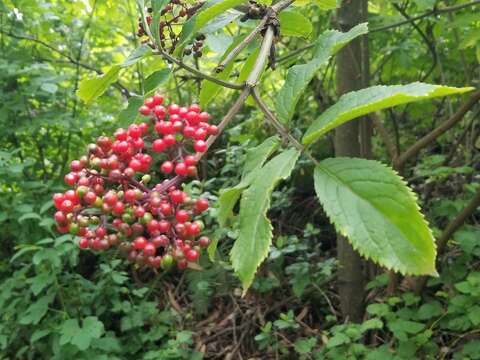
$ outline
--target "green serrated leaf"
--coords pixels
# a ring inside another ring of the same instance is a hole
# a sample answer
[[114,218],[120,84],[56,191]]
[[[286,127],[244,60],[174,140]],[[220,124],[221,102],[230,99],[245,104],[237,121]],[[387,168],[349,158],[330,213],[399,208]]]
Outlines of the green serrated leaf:
[[114,65],[104,74],[93,78],[87,79],[82,80],[77,91],[77,96],[86,103],[90,103],[91,102],[102,95],[106,91],[110,85],[118,79],[118,76],[121,69],[121,65]]
[[231,215],[234,207],[241,195],[244,189],[245,189],[250,185],[254,178],[256,170],[260,169],[268,158],[278,147],[280,143],[278,137],[274,136],[265,140],[262,144],[247,151],[247,153],[241,182],[234,187],[225,189],[221,191],[218,201],[218,206],[217,219],[221,227],[224,227],[228,219]]
[[284,36],[297,36],[306,38],[312,33],[313,27],[309,19],[302,14],[296,11],[282,11],[279,15],[281,34]]
[[435,85],[416,82],[406,85],[382,86],[375,86],[346,94],[341,97],[338,102],[329,108],[317,118],[307,131],[303,139],[303,144],[308,144],[314,141],[323,134],[348,121],[369,113],[398,105],[419,101],[436,97],[442,97],[447,95],[465,93],[474,89],[470,87],[459,88]]
[[277,114],[282,122],[286,123],[290,121],[294,113],[297,104],[304,91],[319,69],[337,52],[348,43],[357,37],[368,32],[367,24],[363,23],[356,26],[346,33],[344,33],[334,30],[329,30],[323,33],[315,42],[315,48],[312,60],[305,64],[292,66],[288,71],[285,82],[275,99],[275,107]]
[[314,177],[316,193],[327,214],[339,233],[347,237],[354,248],[362,255],[385,267],[405,274],[437,276],[435,265],[436,252],[434,239],[426,221],[420,211],[414,194],[393,170],[376,161],[350,158],[335,158],[322,161],[315,169]]
[[160,86],[169,80],[169,79],[171,75],[171,70],[166,68],[155,72],[145,79],[144,86],[145,90],[145,94],[148,95],[154,92]]
[[272,227],[270,222],[266,215],[270,205],[271,197],[273,190],[279,181],[289,177],[300,154],[296,149],[289,149],[276,156],[255,173],[254,178],[249,188],[243,193],[240,205],[240,213],[239,236],[234,245],[230,254],[233,267],[235,271],[242,283],[245,293],[252,283],[257,268],[261,264],[268,254],[272,239]]

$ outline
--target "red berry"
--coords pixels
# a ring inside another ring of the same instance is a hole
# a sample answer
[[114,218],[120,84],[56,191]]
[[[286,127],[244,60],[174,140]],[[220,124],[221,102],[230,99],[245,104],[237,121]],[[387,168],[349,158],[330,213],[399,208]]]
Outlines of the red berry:
[[70,169],[74,172],[78,172],[78,171],[82,170],[83,166],[83,164],[78,160],[73,160],[70,165]]
[[103,227],[98,227],[95,231],[95,235],[99,238],[104,238],[107,233],[106,229]]
[[83,249],[87,249],[89,246],[89,240],[87,238],[83,237],[79,240],[78,246],[79,244],[79,248]]
[[199,120],[202,122],[207,122],[209,121],[209,117],[210,117],[208,113],[206,112],[201,112],[199,115]]
[[208,246],[210,241],[208,237],[204,236],[203,236],[199,238],[198,241],[199,246],[204,248]]
[[183,135],[186,137],[193,137],[195,134],[195,128],[192,126],[185,126],[183,130]]
[[119,201],[114,205],[113,204],[112,210],[114,214],[123,214],[124,210],[125,210],[125,206],[123,202]]
[[156,250],[155,246],[151,243],[147,243],[144,247],[143,250],[143,254],[146,256],[154,256],[156,254]]
[[173,104],[169,106],[168,111],[170,115],[174,114],[178,114],[180,109],[179,105]]
[[155,94],[154,96],[153,94],[153,101],[156,106],[161,105],[163,104],[164,98],[163,96],[159,94]]
[[196,157],[193,155],[189,155],[184,158],[184,163],[188,166],[195,166],[197,163]]
[[79,176],[74,173],[69,173],[65,175],[64,179],[66,184],[73,186],[76,182]]
[[209,207],[209,203],[207,199],[201,198],[202,199],[198,199],[195,204],[195,209],[200,213],[208,209]]
[[139,138],[140,137],[142,132],[140,128],[140,127],[135,124],[131,124],[128,129],[128,135],[135,139]]
[[151,108],[147,106],[144,105],[139,108],[140,115],[141,114],[145,116],[148,116],[151,112]]
[[132,189],[127,189],[124,194],[124,198],[127,203],[134,203],[136,200],[136,194],[134,190]]
[[198,113],[193,111],[189,111],[186,115],[186,118],[190,125],[194,125],[198,123],[199,121],[199,115]]
[[171,146],[176,143],[176,139],[174,135],[170,134],[169,135],[165,135],[163,138],[163,140],[167,147],[170,146]]
[[60,211],[57,211],[54,216],[55,221],[60,225],[65,225],[67,222],[67,218],[64,212]]
[[86,203],[88,204],[92,204],[96,201],[97,197],[97,195],[92,191],[88,191],[84,196],[83,198]]
[[74,205],[72,201],[68,200],[64,200],[61,205],[61,206],[60,210],[64,212],[64,213],[68,213],[72,212]]
[[218,127],[215,125],[210,125],[208,129],[208,133],[211,135],[215,135],[218,134]]
[[163,140],[161,139],[156,139],[152,144],[152,150],[155,152],[163,152],[166,146]]
[[207,130],[200,128],[195,131],[194,138],[196,140],[205,140],[205,139],[207,135]]
[[142,162],[136,159],[132,159],[129,163],[129,167],[133,169],[133,170],[137,172],[141,170],[142,166]]
[[140,236],[135,239],[133,243],[134,248],[138,250],[141,250],[145,248],[148,242],[147,241],[145,237]]
[[207,149],[207,145],[205,141],[201,140],[197,140],[194,145],[194,148],[196,152],[205,152]]
[[179,204],[183,203],[185,201],[185,197],[186,197],[185,193],[180,190],[175,190],[171,192],[170,197],[174,203]]
[[191,106],[190,104],[189,110],[194,112],[199,113],[201,110],[200,106],[197,104],[192,104]]
[[166,111],[164,107],[160,105],[159,106],[155,106],[154,111],[155,116],[159,119],[163,119],[165,117]]
[[170,161],[165,161],[161,166],[161,171],[166,174],[168,174],[172,172],[174,168],[174,166],[172,162]]
[[151,109],[152,108],[156,105],[155,102],[154,98],[152,97],[148,97],[150,98],[146,98],[144,102],[144,105]]
[[188,173],[187,167],[185,163],[178,163],[175,167],[175,173],[180,176],[186,176]]
[[191,235],[195,236],[199,234],[201,230],[200,226],[197,223],[193,222],[187,227],[187,231],[189,235]]
[[180,223],[185,223],[189,218],[189,213],[185,210],[178,210],[175,215],[176,220]]
[[164,203],[160,205],[160,211],[163,215],[167,216],[171,214],[172,210],[172,206],[168,203]]
[[138,218],[140,218],[144,216],[146,212],[145,208],[141,207],[143,206],[139,206],[135,208],[134,212],[134,216]]
[[170,231],[171,227],[171,225],[169,221],[165,220],[160,220],[158,224],[158,230],[163,233],[168,233]]
[[199,253],[195,250],[192,249],[192,250],[187,251],[185,254],[186,259],[189,261],[194,261],[198,260],[199,256]]
[[118,199],[116,194],[112,192],[109,192],[103,197],[103,201],[107,204],[113,206],[117,203]]
[[60,209],[61,205],[65,199],[64,195],[60,193],[55,193],[52,197],[54,204],[55,208]]

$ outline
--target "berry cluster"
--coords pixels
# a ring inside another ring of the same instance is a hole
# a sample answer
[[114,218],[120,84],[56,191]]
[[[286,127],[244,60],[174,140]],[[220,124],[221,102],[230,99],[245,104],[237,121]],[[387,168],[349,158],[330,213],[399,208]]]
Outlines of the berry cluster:
[[[131,125],[126,129],[118,129],[112,138],[100,135],[95,144],[88,144],[88,154],[70,163],[71,172],[65,175],[65,183],[74,188],[62,193],[54,194],[53,199],[57,211],[54,216],[58,231],[62,233],[69,232],[80,237],[79,244],[81,249],[102,250],[117,247],[127,255],[128,260],[141,266],[168,267],[175,262],[180,270],[198,259],[202,248],[208,247],[209,239],[201,234],[204,224],[196,218],[209,208],[208,200],[201,198],[194,200],[177,186],[186,178],[196,176],[198,159],[207,148],[206,137],[218,132],[217,126],[208,124],[209,114],[202,111],[196,103],[188,107],[181,107],[175,104],[163,106],[164,97],[157,94],[145,100],[139,111],[142,115],[149,117],[149,121]],[[164,180],[152,186],[148,186],[152,179],[149,173],[157,167]]]
[[[175,32],[176,28],[194,15],[203,4],[202,2],[198,2],[191,5],[186,1],[178,0],[170,0],[168,4],[160,11],[161,18],[158,25],[161,46],[169,52],[173,53],[179,41],[179,34]],[[202,52],[203,42],[205,39],[205,35],[198,35],[192,46],[184,50],[184,55],[190,55],[193,53],[193,57],[202,57]],[[137,36],[142,37],[146,35],[146,32],[143,24],[141,18],[139,19]],[[151,27],[153,8],[147,8],[149,14],[146,18],[147,24]],[[144,41],[148,43],[148,39]]]

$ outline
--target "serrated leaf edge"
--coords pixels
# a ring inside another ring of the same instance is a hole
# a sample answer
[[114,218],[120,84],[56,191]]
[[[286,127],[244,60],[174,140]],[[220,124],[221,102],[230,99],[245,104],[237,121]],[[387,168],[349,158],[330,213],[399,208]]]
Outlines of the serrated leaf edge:
[[[337,223],[324,208],[326,214],[331,223],[335,226],[336,231],[346,238],[355,251],[356,251],[364,258],[372,261],[376,264],[404,275],[430,275],[438,278],[439,275],[435,268],[433,273],[418,273],[409,271],[405,268],[402,269],[400,266],[388,266],[377,259],[367,254],[359,248],[359,246],[353,243],[343,227]],[[427,228],[433,243],[434,255],[435,259],[437,255],[437,245],[428,221],[422,211],[418,203],[418,196],[414,193],[400,174],[394,169],[377,160],[365,159],[361,159],[363,160],[376,163],[383,167],[388,171],[391,171],[406,188],[407,190],[407,195],[414,201],[416,210],[419,212],[420,216]],[[343,159],[350,160],[359,158],[345,157],[338,157],[334,159]],[[317,196],[323,208],[323,201]]]

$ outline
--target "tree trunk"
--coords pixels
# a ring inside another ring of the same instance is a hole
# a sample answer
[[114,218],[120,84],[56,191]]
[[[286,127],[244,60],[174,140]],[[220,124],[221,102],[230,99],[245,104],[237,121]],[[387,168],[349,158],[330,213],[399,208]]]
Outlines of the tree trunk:
[[[337,239],[337,254],[340,266],[338,275],[340,302],[343,316],[354,322],[362,322],[364,311],[365,263],[344,237],[339,235]],[[368,63],[367,59],[362,59],[362,55],[368,51],[362,51],[362,42],[364,47],[367,41],[360,39],[356,39],[342,49],[337,56],[337,91],[339,95],[351,91],[357,90],[364,87],[368,78],[367,73],[368,69],[363,69]],[[359,157],[364,156],[369,157],[371,151],[369,125],[366,119],[349,122],[337,128],[335,134],[335,156]],[[363,22],[366,16],[365,11],[366,0],[344,0],[337,12],[338,27],[342,31],[347,31],[359,23]]]

